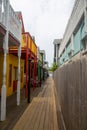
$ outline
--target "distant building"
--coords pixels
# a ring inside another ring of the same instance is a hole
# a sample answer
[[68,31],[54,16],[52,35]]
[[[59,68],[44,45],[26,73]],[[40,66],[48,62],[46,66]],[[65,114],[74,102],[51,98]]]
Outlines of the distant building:
[[45,61],[44,64],[43,69],[44,67],[44,79],[46,79],[49,75],[49,68],[48,61]]
[[37,51],[38,65],[38,81],[40,84],[41,87],[42,82],[45,78],[47,74],[46,72],[47,68],[46,67],[48,66],[45,66],[47,62],[45,62],[46,57],[45,50],[41,50],[40,51],[39,46],[37,50],[39,51]]
[[42,63],[44,66],[46,58],[45,50],[40,50],[40,54],[42,55]]
[[44,66],[43,67],[48,70],[49,69],[48,62],[49,61],[45,61],[44,64]]
[[54,61],[56,64],[57,65],[58,65],[58,61],[59,53],[59,49],[62,39],[54,39],[53,43],[54,45]]
[[46,60],[46,55],[45,50],[40,50],[40,53],[42,57],[42,61],[43,73],[43,80],[45,80],[48,76],[48,62]]

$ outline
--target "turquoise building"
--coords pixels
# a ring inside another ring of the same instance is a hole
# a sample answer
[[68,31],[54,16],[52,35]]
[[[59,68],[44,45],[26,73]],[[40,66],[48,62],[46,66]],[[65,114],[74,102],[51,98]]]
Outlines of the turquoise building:
[[68,22],[68,24],[65,31],[64,36],[61,43],[59,50],[59,54],[58,63],[61,65],[68,62],[81,58],[82,56],[86,54],[87,44],[87,8],[86,10],[87,6],[87,0],[76,0],[71,14],[70,18]]

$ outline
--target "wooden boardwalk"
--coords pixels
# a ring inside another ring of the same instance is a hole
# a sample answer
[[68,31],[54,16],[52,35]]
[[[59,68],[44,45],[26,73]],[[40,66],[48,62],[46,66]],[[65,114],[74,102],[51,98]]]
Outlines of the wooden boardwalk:
[[38,97],[34,98],[31,103],[27,108],[26,110],[19,120],[14,127],[13,130],[58,130],[57,117],[56,111],[56,107],[54,93],[53,84],[53,80],[50,78],[49,78],[44,86],[43,90],[39,93]]

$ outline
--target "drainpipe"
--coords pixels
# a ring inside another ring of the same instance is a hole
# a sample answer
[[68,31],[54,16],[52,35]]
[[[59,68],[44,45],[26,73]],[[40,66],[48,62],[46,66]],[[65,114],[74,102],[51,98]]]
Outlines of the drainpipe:
[[5,21],[6,19],[6,32],[3,42],[4,58],[3,65],[3,78],[2,82],[1,95],[1,121],[4,121],[6,118],[6,66],[7,68],[6,63],[6,58],[8,51],[8,37],[9,25],[8,27],[9,23],[9,1],[4,1],[4,5],[6,16]]

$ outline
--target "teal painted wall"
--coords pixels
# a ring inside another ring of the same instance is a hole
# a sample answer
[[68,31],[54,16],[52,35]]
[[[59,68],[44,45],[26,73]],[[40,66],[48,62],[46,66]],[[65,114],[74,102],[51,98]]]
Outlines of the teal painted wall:
[[74,36],[74,55],[80,51],[81,45],[80,47],[81,43],[81,29],[80,27]]
[[79,52],[79,51],[83,49],[82,40],[85,35],[85,25],[83,20],[81,24],[80,25],[80,26],[77,31],[74,37],[74,55]]
[[62,64],[66,61],[66,54],[65,50],[64,50],[59,60],[59,64],[61,65]]
[[[64,50],[61,56],[59,61],[60,65],[67,61],[70,57],[68,56],[69,50],[70,52],[72,45],[71,47],[71,43],[70,41],[66,47],[66,50]],[[63,59],[64,59],[64,60],[63,61]]]
[[[66,53],[64,50],[59,60],[60,65],[67,61],[68,60],[73,56],[77,54],[79,51],[83,49],[82,40],[84,38],[85,34],[85,29],[84,18],[83,20],[79,26],[77,31],[76,32],[74,36],[74,50],[71,56],[69,58],[68,54],[69,52],[72,48],[71,42],[69,42],[66,46]],[[62,60],[65,59],[64,61]]]
[[82,37],[82,40],[85,35],[85,25],[83,21],[81,31],[81,39]]
[[[84,21],[81,28],[81,39],[83,39],[85,36],[85,26]],[[82,41],[81,42],[81,51],[83,48]]]

